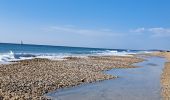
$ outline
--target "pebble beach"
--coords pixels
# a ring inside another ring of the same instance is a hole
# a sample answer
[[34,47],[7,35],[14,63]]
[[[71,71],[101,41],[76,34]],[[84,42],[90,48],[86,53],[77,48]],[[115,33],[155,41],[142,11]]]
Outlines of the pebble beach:
[[108,70],[115,68],[131,68],[138,67],[131,64],[136,63],[144,60],[140,59],[133,56],[128,57],[114,56],[90,56],[86,58],[70,57],[63,58],[65,59],[63,60],[53,60],[43,59],[35,58],[37,59],[26,60],[15,62],[11,64],[0,65],[0,100],[44,100],[48,99],[43,96],[44,94],[61,88],[70,87],[85,83],[89,83],[98,81],[111,79],[113,78],[117,78],[117,76],[108,75],[103,73],[103,71]]

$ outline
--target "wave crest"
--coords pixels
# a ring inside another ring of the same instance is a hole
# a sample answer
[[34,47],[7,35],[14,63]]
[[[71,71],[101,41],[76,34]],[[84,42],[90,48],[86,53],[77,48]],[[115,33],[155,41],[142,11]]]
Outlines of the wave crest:
[[11,51],[7,53],[0,53],[0,62],[6,62],[11,61],[15,59],[14,53]]

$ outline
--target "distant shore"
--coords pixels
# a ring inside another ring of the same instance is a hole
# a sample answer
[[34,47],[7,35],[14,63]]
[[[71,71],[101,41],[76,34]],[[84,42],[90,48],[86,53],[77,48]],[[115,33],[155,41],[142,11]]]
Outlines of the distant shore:
[[69,87],[77,85],[84,83],[89,83],[97,81],[105,80],[113,78],[115,78],[118,76],[113,76],[105,74],[102,71],[108,70],[114,68],[132,68],[137,67],[131,64],[136,63],[144,60],[134,57],[135,56],[131,57],[109,56],[90,56],[92,57],[85,58],[69,57],[65,58],[65,60],[58,61],[54,61],[46,59],[36,59],[20,61],[16,63],[12,64],[4,65],[0,65],[0,99],[23,99],[44,100],[47,98],[43,97],[44,94],[57,89],[65,87]]

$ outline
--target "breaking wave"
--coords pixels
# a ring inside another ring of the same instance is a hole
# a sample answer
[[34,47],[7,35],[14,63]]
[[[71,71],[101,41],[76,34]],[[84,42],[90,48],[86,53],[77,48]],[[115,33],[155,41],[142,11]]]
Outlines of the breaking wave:
[[6,53],[0,53],[0,62],[6,62],[11,61],[15,59],[14,54],[11,50],[10,52]]
[[135,52],[125,51],[109,50],[98,51],[96,50],[97,51],[92,51],[88,53],[83,53],[83,52],[79,54],[71,53],[15,53],[12,51],[10,51],[6,53],[0,53],[0,61],[1,65],[3,63],[7,63],[11,61],[25,60],[28,59],[41,58],[45,58],[53,60],[61,60],[66,57],[80,57],[95,56],[113,56],[111,55],[118,56],[128,56],[132,54],[143,53],[141,52]]

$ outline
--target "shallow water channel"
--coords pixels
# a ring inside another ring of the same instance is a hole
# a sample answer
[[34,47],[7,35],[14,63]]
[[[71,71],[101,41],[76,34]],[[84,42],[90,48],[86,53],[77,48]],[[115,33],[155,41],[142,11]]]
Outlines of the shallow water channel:
[[47,97],[52,98],[52,100],[161,100],[161,86],[160,81],[161,75],[165,60],[164,58],[156,57],[145,57],[146,61],[145,61],[135,64],[135,65],[140,66],[142,66],[137,68],[121,69],[113,69],[109,71],[105,72],[108,74],[119,76],[119,78],[108,80],[103,81],[89,84],[86,84],[70,88],[62,89],[46,94]]

